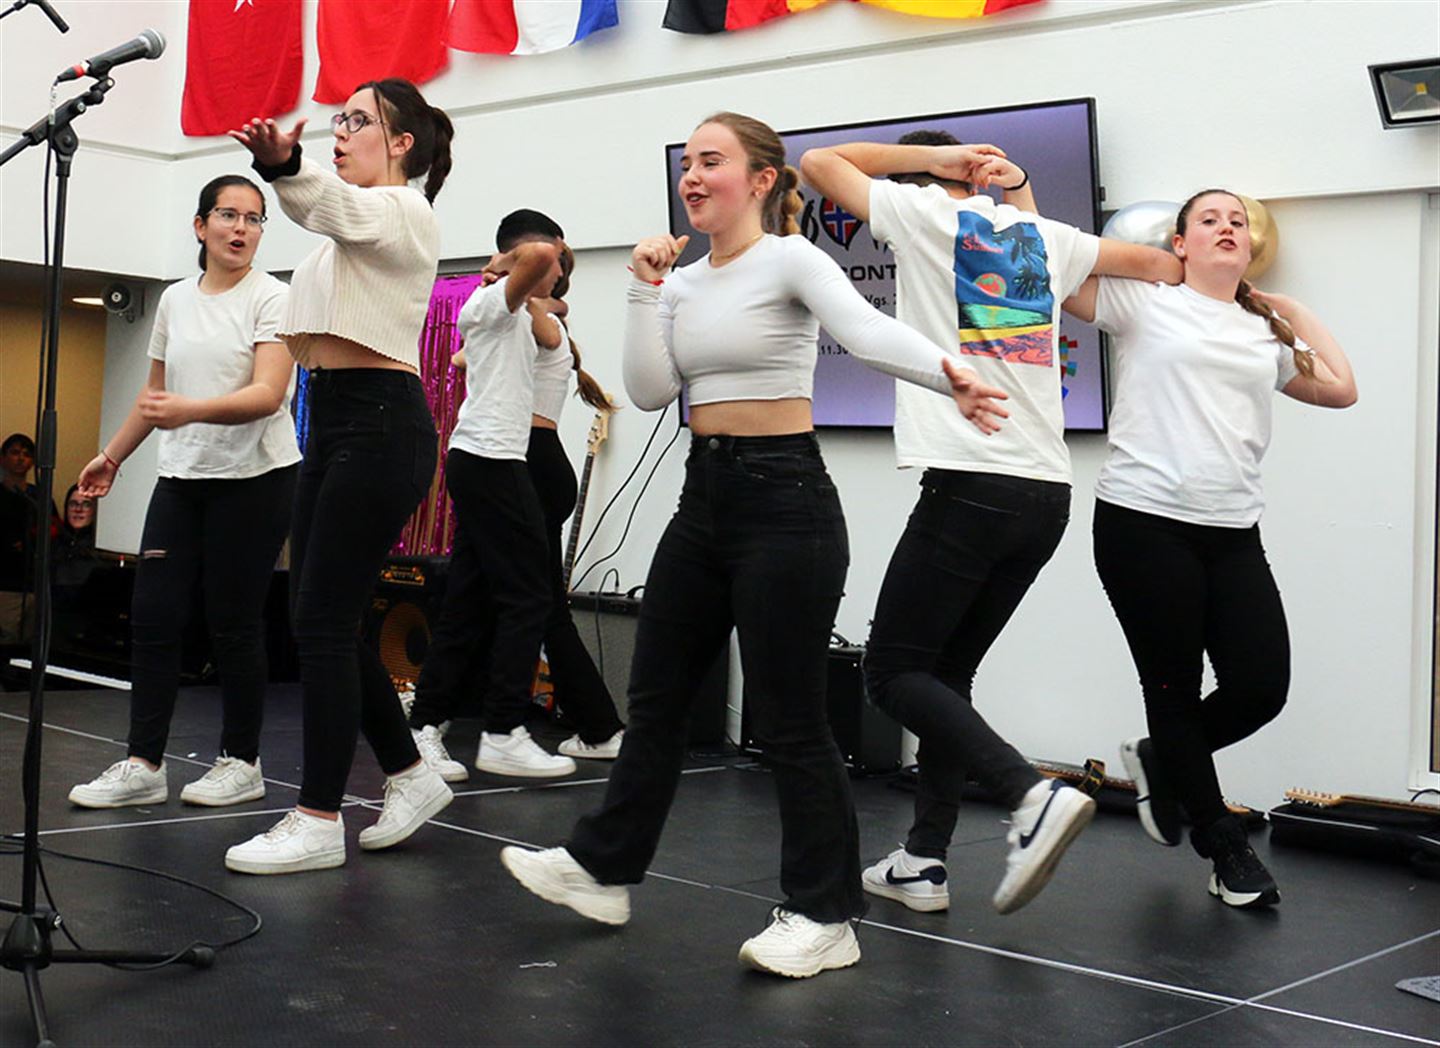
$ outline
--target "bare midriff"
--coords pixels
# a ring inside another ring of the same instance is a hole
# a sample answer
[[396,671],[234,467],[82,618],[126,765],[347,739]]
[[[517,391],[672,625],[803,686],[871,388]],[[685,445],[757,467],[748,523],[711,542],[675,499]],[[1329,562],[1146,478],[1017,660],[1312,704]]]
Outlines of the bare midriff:
[[532,417],[531,422],[532,428],[540,428],[554,430],[558,430],[558,424],[556,421],[539,414],[532,413]]
[[308,350],[306,366],[311,369],[319,368],[335,370],[364,368],[406,371],[417,374],[417,369],[411,365],[385,356],[354,341],[332,334],[310,334],[306,336]]
[[690,410],[690,428],[695,435],[770,436],[809,432],[814,428],[811,401],[805,397],[776,400],[747,400],[725,401],[692,406]]

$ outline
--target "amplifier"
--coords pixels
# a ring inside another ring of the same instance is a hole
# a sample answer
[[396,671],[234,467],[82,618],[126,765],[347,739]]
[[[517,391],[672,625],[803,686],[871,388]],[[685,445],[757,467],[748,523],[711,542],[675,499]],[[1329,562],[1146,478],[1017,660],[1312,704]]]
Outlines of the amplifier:
[[[832,645],[829,649],[827,684],[827,703],[830,725],[845,764],[854,775],[875,775],[895,772],[901,765],[901,726],[869,702],[865,694],[862,669],[864,646]],[[747,753],[763,757],[763,747],[754,737],[747,710],[742,706],[740,749]]]
[[442,556],[405,556],[388,558],[376,583],[371,602],[362,622],[362,632],[366,641],[378,654],[393,679],[415,681],[428,648],[433,625],[439,617],[446,587],[450,559]]
[[[622,718],[626,718],[627,692],[640,604],[639,598],[617,593],[573,592],[569,595],[572,614],[581,638],[600,672]],[[689,738],[691,744],[719,744],[725,741],[728,680],[728,650],[722,649],[714,663],[703,673],[696,702],[692,710]]]

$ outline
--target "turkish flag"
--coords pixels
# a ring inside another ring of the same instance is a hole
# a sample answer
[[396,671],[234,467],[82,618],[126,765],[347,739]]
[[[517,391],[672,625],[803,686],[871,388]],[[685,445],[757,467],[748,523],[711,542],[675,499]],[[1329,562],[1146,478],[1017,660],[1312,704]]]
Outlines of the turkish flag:
[[191,136],[219,135],[254,117],[270,118],[294,110],[300,101],[302,66],[302,0],[190,0],[187,45],[187,68],[181,115],[182,132]]
[[448,66],[448,53],[443,37],[451,0],[319,0],[317,33],[320,61],[320,70],[313,98],[320,103],[343,103],[360,83],[392,77],[404,78],[418,84],[431,79]]

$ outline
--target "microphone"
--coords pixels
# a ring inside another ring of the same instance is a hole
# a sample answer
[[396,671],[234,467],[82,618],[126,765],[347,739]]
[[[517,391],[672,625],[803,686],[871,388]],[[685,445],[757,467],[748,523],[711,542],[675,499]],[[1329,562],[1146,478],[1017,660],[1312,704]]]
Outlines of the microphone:
[[69,31],[69,25],[55,10],[47,0],[29,0],[39,6],[44,13],[60,32],[65,33]]
[[67,69],[56,77],[55,84],[87,76],[99,79],[106,77],[113,66],[137,60],[158,58],[164,51],[166,44],[165,37],[155,30],[146,29],[133,39]]

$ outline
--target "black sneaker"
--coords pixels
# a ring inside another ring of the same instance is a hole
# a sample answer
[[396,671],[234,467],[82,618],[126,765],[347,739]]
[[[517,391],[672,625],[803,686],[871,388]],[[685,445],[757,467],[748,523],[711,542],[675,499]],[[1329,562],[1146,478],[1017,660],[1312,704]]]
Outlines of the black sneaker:
[[1192,843],[1198,853],[1213,862],[1213,872],[1208,886],[1209,893],[1229,905],[1238,908],[1254,908],[1279,904],[1280,896],[1275,881],[1249,844],[1245,827],[1234,815],[1225,817],[1208,828],[1192,830]]
[[1156,763],[1152,740],[1147,737],[1137,737],[1122,742],[1120,749],[1124,765],[1135,784],[1137,795],[1137,813],[1144,829],[1151,838],[1165,846],[1177,846],[1182,840],[1182,823],[1180,806],[1166,777]]

